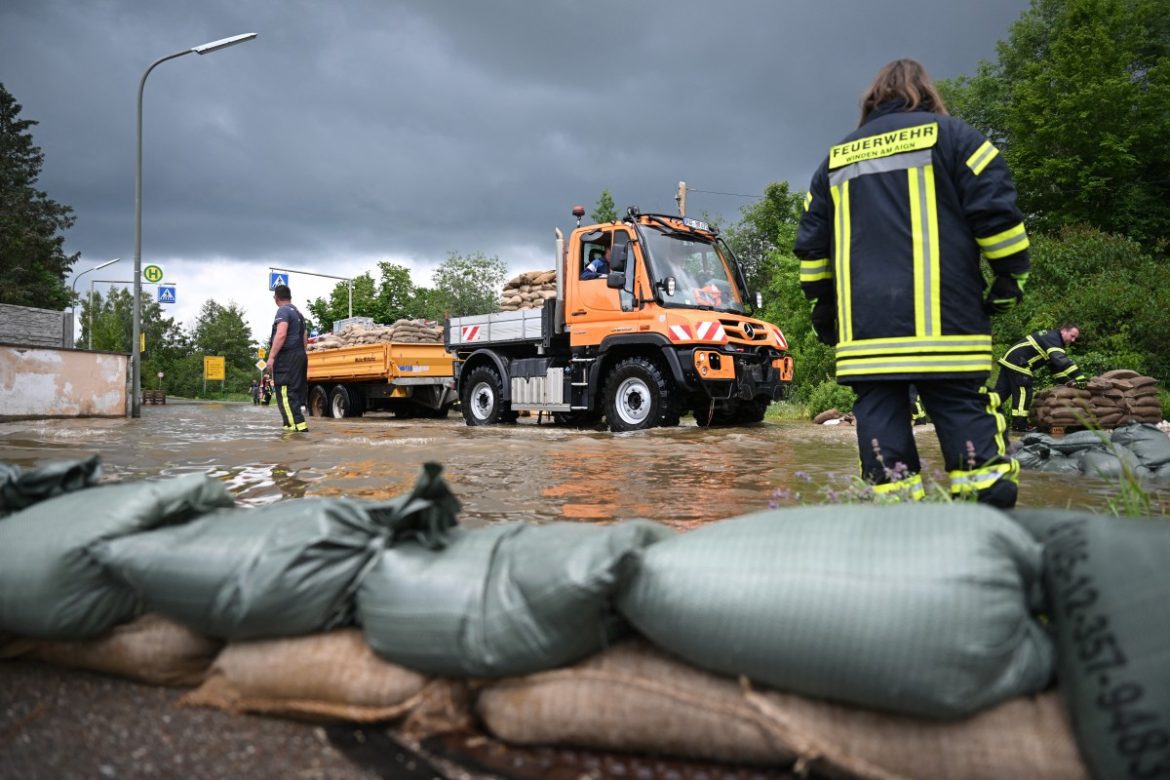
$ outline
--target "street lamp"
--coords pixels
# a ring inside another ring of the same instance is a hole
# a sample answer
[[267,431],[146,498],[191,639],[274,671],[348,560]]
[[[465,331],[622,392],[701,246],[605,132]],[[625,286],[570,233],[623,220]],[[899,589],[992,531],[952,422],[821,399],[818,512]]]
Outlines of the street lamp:
[[73,296],[71,299],[71,308],[70,306],[71,319],[75,318],[76,283],[76,281],[86,273],[104,268],[119,261],[121,257],[117,257],[103,263],[80,272],[73,278],[72,287]]
[[137,110],[137,135],[135,197],[135,238],[133,306],[131,355],[132,375],[132,389],[131,416],[136,418],[141,416],[140,390],[141,386],[141,354],[139,350],[141,327],[141,230],[143,97],[146,80],[152,70],[165,61],[192,53],[203,55],[257,38],[257,33],[246,33],[214,41],[168,55],[153,62],[142,75],[138,91]]

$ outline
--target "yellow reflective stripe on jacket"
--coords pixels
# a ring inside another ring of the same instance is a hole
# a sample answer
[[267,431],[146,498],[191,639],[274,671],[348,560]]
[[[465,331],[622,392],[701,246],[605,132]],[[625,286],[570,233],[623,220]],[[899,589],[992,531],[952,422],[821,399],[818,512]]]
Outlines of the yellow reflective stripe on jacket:
[[807,192],[804,201],[804,210],[808,211],[810,207],[813,200],[813,196],[812,196],[811,192]]
[[968,335],[941,335],[927,338],[913,337],[894,337],[878,339],[867,339],[840,343],[836,348],[837,357],[847,357],[878,354],[916,353],[927,351],[934,353],[940,352],[953,353],[967,352],[985,354],[992,350],[992,335],[970,334]]
[[913,500],[917,501],[925,499],[925,491],[921,475],[916,474],[904,479],[892,482],[873,485],[872,490],[879,501],[885,500],[892,501],[904,497],[908,497]]
[[833,275],[828,258],[800,260],[800,283],[808,283],[823,280],[831,279]]
[[985,141],[966,161],[967,166],[971,169],[974,175],[978,176],[999,152],[990,141]]
[[1002,479],[1018,483],[1019,472],[1020,468],[1018,462],[1013,459],[1005,463],[1000,463],[971,470],[956,470],[948,473],[950,480],[952,494],[965,494],[986,490]]
[[851,318],[852,304],[850,270],[850,254],[851,234],[849,192],[849,181],[847,180],[838,185],[830,188],[836,211],[834,222],[835,236],[835,274],[837,282],[838,338],[840,342],[850,341],[852,334],[852,323]]
[[1000,259],[1019,252],[1030,246],[1023,222],[1015,226],[992,236],[981,238],[977,237],[976,241],[980,248],[982,255],[989,260]]
[[892,373],[961,373],[988,374],[992,363],[990,355],[926,356],[917,357],[909,355],[901,358],[885,356],[848,359],[838,358],[836,366],[838,378],[859,377],[870,375]]
[[928,164],[919,168],[908,168],[908,180],[913,252],[915,305],[915,333],[919,336],[933,336],[941,333],[941,312],[939,282],[940,273],[939,260],[937,207],[933,169],[933,165]]
[[938,136],[938,122],[931,122],[926,124],[898,129],[876,135],[859,138],[830,147],[828,169],[833,170],[858,162],[931,147],[936,144]]

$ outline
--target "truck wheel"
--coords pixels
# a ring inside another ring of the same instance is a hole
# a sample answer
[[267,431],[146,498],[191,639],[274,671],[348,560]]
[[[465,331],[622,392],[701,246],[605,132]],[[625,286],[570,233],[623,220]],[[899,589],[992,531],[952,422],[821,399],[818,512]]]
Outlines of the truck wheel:
[[338,385],[333,388],[330,398],[330,406],[333,417],[339,418],[359,416],[362,412],[360,401],[343,385]]
[[501,377],[493,366],[478,366],[471,372],[463,386],[463,396],[461,400],[462,413],[467,424],[474,426],[495,424],[506,421],[513,413],[503,408],[503,385]]
[[326,389],[320,385],[314,385],[311,389],[309,395],[308,411],[311,417],[332,417],[332,411]]
[[621,361],[613,370],[606,381],[605,406],[607,420],[611,431],[629,431],[646,429],[659,425],[669,401],[669,386],[663,373],[657,365],[643,357],[634,357]]
[[750,424],[762,422],[764,419],[770,402],[765,398],[741,402],[737,411],[736,420],[741,424]]

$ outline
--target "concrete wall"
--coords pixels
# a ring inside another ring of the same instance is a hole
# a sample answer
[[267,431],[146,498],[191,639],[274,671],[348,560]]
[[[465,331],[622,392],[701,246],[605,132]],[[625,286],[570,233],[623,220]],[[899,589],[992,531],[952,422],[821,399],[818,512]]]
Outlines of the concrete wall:
[[0,304],[0,342],[24,345],[69,348],[74,347],[73,324],[73,315],[67,311],[57,311],[4,304]]
[[126,417],[128,406],[128,376],[129,356],[125,354],[9,345],[0,344],[0,419],[47,417]]

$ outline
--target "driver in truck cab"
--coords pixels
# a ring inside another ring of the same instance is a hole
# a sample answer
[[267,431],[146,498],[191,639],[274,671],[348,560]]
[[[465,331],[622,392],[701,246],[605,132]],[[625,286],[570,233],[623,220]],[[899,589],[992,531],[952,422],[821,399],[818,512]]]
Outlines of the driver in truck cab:
[[611,247],[606,247],[603,252],[598,249],[592,251],[590,261],[585,267],[580,276],[580,280],[587,280],[600,278],[608,274],[610,266]]

